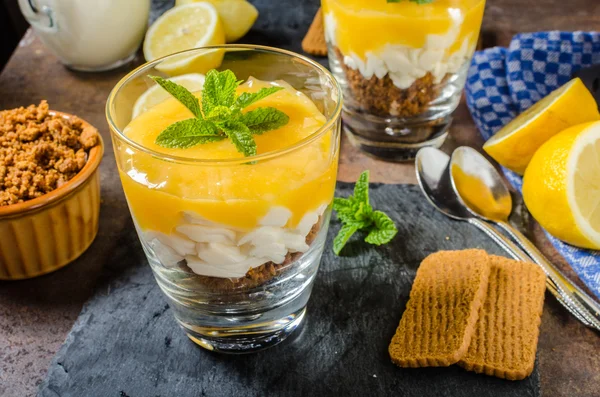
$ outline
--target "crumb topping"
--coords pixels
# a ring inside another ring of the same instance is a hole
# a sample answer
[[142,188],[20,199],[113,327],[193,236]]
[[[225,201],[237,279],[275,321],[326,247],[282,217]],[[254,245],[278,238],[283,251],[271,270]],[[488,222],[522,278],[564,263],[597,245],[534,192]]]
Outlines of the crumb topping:
[[82,120],[76,117],[66,119],[60,116],[50,114],[47,102],[43,100],[38,106],[32,105],[26,108],[22,107],[10,110],[0,111],[0,206],[15,204],[36,198],[54,190],[74,177],[84,166],[88,157],[89,150],[99,143],[98,131],[90,126],[85,126]]

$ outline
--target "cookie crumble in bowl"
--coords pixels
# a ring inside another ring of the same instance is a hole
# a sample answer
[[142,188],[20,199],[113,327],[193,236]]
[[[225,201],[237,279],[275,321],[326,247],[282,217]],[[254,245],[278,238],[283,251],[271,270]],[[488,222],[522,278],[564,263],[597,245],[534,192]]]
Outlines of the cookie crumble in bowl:
[[0,111],[0,279],[5,280],[25,279],[45,274],[61,268],[82,254],[93,241],[97,233],[100,196],[98,166],[103,156],[103,143],[98,131],[87,122],[73,115],[50,110],[45,99],[41,104]]

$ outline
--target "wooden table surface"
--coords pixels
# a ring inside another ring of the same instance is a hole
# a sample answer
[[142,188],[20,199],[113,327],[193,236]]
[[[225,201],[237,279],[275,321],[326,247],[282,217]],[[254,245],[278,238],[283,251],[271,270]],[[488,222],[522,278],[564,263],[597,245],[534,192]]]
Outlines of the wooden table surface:
[[[51,359],[61,345],[86,299],[90,296],[104,264],[111,261],[111,253],[102,248],[124,227],[132,227],[118,177],[104,111],[105,102],[110,90],[127,71],[142,61],[139,57],[130,65],[119,70],[100,74],[77,73],[65,69],[32,33],[28,31],[0,77],[0,110],[49,100],[52,108],[80,116],[99,128],[107,146],[101,168],[102,206],[100,232],[94,244],[75,264],[49,275],[26,281],[0,283],[0,396],[6,397],[35,395],[39,383],[44,376]],[[547,396],[600,396],[600,335],[579,324],[547,294],[538,351],[543,393]],[[600,3],[595,0],[540,0],[533,2],[518,0],[488,0],[482,31],[483,46],[507,45],[516,32],[558,29],[571,30],[592,30],[600,28]],[[410,163],[389,163],[375,160],[360,153],[343,138],[338,180],[353,182],[362,170],[371,169],[372,181],[390,183],[415,183],[414,166]],[[481,148],[482,142],[463,102],[456,113],[450,136],[443,148],[448,151],[460,144]],[[545,240],[537,227],[533,227],[532,236],[548,256],[574,277],[573,273]]]

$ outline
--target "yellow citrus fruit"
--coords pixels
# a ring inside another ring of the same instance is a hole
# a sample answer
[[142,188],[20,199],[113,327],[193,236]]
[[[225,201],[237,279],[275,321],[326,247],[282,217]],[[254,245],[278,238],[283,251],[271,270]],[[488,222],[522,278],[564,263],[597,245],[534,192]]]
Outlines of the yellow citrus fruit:
[[203,1],[208,1],[215,6],[220,16],[224,27],[226,40],[228,43],[236,41],[243,37],[251,28],[255,22],[258,16],[258,11],[252,4],[245,0],[176,0],[176,6],[188,4]]
[[486,152],[499,163],[505,167],[520,174],[524,173],[526,168],[537,149],[550,138],[567,128],[583,123],[600,120],[600,115],[596,102],[591,94],[579,78],[576,78],[554,91],[514,119],[486,142],[483,147]]
[[[225,36],[222,24],[216,9],[210,2],[200,2],[173,8],[165,13],[154,22],[147,32],[143,48],[145,58],[149,61],[184,50],[213,45],[220,45],[225,43]],[[209,70],[220,66],[224,53],[220,50],[208,50],[194,55],[183,55],[174,57],[157,65],[156,68],[171,75],[175,75],[191,73],[205,73]]]
[[[159,85],[155,84],[141,95],[136,101],[133,110],[132,118],[135,118],[152,107],[162,102],[170,97],[169,93]],[[197,73],[192,73],[178,76],[168,79],[184,87],[193,93],[201,90],[204,84],[205,76]]]
[[532,159],[524,175],[523,190],[524,201],[533,216],[550,234],[570,244],[580,247],[592,249],[600,249],[600,121],[574,126],[554,136],[541,146]]

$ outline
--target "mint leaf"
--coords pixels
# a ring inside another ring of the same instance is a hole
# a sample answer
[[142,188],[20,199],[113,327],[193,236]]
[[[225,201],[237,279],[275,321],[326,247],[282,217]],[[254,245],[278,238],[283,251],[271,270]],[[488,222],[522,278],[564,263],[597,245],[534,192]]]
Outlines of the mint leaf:
[[339,212],[344,211],[353,211],[352,200],[344,198],[339,198],[335,197],[333,201],[333,208],[334,210]]
[[213,69],[206,74],[202,92],[202,107],[196,97],[185,88],[171,81],[155,76],[148,76],[153,79],[163,88],[191,111],[196,118],[177,122],[168,127],[157,136],[155,143],[161,146],[169,148],[187,148],[197,145],[229,138],[238,150],[246,156],[252,156],[257,154],[257,148],[253,135],[280,128],[289,122],[289,117],[281,111],[272,107],[258,108],[244,114],[242,109],[284,88],[272,87],[263,88],[254,93],[245,93],[236,98],[236,89],[242,81],[237,79],[234,73],[230,69],[220,72]]
[[224,139],[224,136],[220,136],[217,127],[211,122],[194,118],[190,118],[172,124],[159,134],[155,141],[156,144],[167,148],[180,148],[182,149],[191,147],[201,143],[205,143],[218,141]]
[[283,87],[279,87],[273,86],[274,87],[262,88],[258,91],[254,93],[243,93],[237,98],[236,102],[236,106],[242,109],[270,95],[283,89]]
[[355,185],[354,189],[354,193],[353,197],[359,202],[364,203],[368,205],[369,203],[369,171],[367,170],[360,175]]
[[338,218],[344,223],[356,223],[355,213],[356,215],[356,207],[351,199],[339,198],[334,198],[333,205],[333,210],[336,211]]
[[341,222],[347,224],[351,223],[360,225],[360,229],[368,228],[373,222],[371,218],[372,208],[369,206],[362,203],[353,202],[351,207],[346,207],[341,210],[336,210],[337,215]]
[[[342,212],[338,211],[337,214],[338,218],[342,223],[347,224],[351,223],[353,224],[358,223],[354,212]],[[361,226],[363,226],[362,223]]]
[[206,120],[212,121],[216,122],[225,121],[231,117],[232,112],[229,107],[219,105],[215,107],[206,115],[205,114]]
[[355,224],[347,224],[342,226],[340,230],[334,239],[333,246],[334,254],[338,255],[347,242],[355,232],[359,230],[359,226]]
[[259,135],[265,132],[279,128],[285,125],[289,122],[289,117],[281,111],[271,107],[264,108],[258,108],[244,114],[240,117],[239,121],[245,124],[253,134],[257,134]]
[[225,134],[229,137],[236,147],[236,149],[246,157],[256,155],[257,153],[257,148],[251,132],[249,128],[241,122],[229,120],[218,124]]
[[354,187],[354,194],[346,198],[334,198],[333,203],[333,208],[343,225],[338,235],[334,240],[334,252],[338,254],[350,236],[357,231],[364,231],[368,233],[365,239],[367,243],[378,245],[388,243],[396,235],[397,231],[393,221],[384,213],[380,211],[374,211],[372,207],[369,203],[369,171],[364,171],[360,176]]
[[187,108],[189,109],[196,118],[202,118],[202,115],[198,99],[188,90],[184,87],[178,84],[166,79],[162,78],[158,76],[148,76],[151,78],[171,95],[175,98]]
[[371,244],[378,245],[378,246],[390,242],[397,233],[397,229],[394,223],[388,215],[380,211],[373,211],[372,218],[374,222],[374,227],[369,233],[365,239],[366,242]]
[[220,72],[213,69],[206,74],[202,94],[202,110],[206,116],[208,114],[217,106],[224,106],[229,107],[233,105],[235,101],[235,92],[241,81],[238,81],[235,75],[231,70],[227,70]]
[[360,202],[361,203],[357,203],[354,215],[355,219],[358,221],[364,222],[366,224],[372,224],[371,215],[373,211],[372,207],[368,204],[367,204]]

